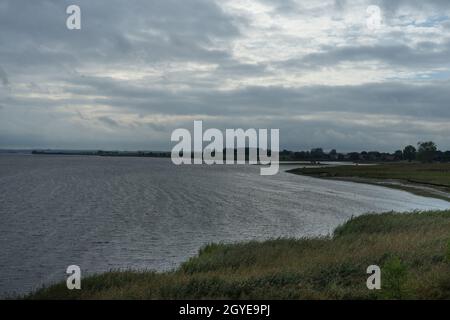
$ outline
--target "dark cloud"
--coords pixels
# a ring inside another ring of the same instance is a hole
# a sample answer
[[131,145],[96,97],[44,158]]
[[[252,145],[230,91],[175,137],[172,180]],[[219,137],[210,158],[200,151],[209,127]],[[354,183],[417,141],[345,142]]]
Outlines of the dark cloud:
[[450,41],[443,44],[438,44],[430,41],[417,43],[416,47],[411,47],[403,44],[395,45],[361,46],[327,47],[322,48],[322,52],[310,54],[302,58],[298,59],[283,61],[281,64],[302,69],[318,69],[338,64],[344,62],[362,62],[377,61],[392,67],[408,67],[413,69],[422,68],[430,68],[449,67],[450,63],[449,59],[450,53]]
[[[280,128],[282,146],[290,148],[306,148],[319,146],[349,151],[363,148],[391,150],[419,140],[434,140],[443,148],[450,148],[450,129],[444,124],[450,121],[449,59],[450,41],[448,18],[449,1],[373,1],[366,3],[380,5],[389,18],[397,24],[383,33],[369,35],[351,24],[338,32],[323,25],[322,17],[331,17],[330,21],[343,23],[345,14],[354,5],[351,1],[339,0],[324,2],[259,0],[270,8],[261,21],[251,21],[252,12],[245,12],[245,8],[225,10],[227,3],[208,0],[132,0],[128,1],[112,0],[44,0],[40,1],[4,0],[0,4],[0,135],[0,147],[112,148],[117,149],[169,149],[171,130],[181,126],[190,128],[194,119],[204,120],[206,126],[224,129],[232,127]],[[377,71],[404,72],[409,76],[396,79],[385,77],[361,79],[349,85],[347,79],[353,70],[364,70],[364,62],[374,63]],[[82,11],[82,31],[67,31],[65,9],[70,4],[79,4]],[[404,18],[410,7],[428,17],[420,23]],[[319,18],[319,24],[296,30],[296,23],[310,17]],[[343,71],[342,80],[327,84],[327,71]],[[420,78],[424,72],[428,78]]]
[[[178,115],[201,114],[212,116],[228,116],[239,117],[239,115],[282,115],[303,114],[313,112],[327,112],[331,111],[386,115],[414,116],[420,119],[443,118],[450,118],[450,110],[447,106],[450,100],[449,81],[431,81],[413,83],[391,82],[341,86],[309,86],[298,88],[293,88],[278,86],[249,86],[231,90],[203,89],[191,90],[169,91],[162,89],[154,89],[143,86],[137,86],[126,81],[118,81],[107,78],[87,77],[79,77],[67,83],[75,85],[69,87],[68,92],[78,96],[87,96],[98,95],[104,97],[91,100],[99,105],[107,105],[115,108],[119,111],[134,112],[141,114],[163,113],[169,115]],[[53,102],[44,100],[43,105]],[[82,104],[83,100],[75,102]],[[68,99],[66,103],[74,100]]]
[[98,117],[97,120],[109,126],[114,127],[118,127],[119,125],[116,121],[107,116],[100,116],[102,117]]
[[[39,1],[9,0],[0,12],[1,27],[0,32],[1,60],[16,65],[52,65],[57,64],[70,65],[89,62],[125,62],[168,60],[209,61],[218,61],[229,58],[227,51],[212,48],[216,39],[231,39],[240,33],[233,23],[233,19],[225,14],[213,1],[197,0],[177,1],[173,0],[139,1],[100,0],[96,1],[59,1],[47,0]],[[80,5],[82,16],[82,30],[73,32],[65,27],[66,19],[65,9],[70,4]]]

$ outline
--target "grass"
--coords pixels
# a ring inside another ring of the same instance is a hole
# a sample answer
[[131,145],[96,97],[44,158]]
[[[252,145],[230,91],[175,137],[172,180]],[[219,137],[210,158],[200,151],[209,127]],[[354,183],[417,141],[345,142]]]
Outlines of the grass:
[[346,180],[357,182],[376,184],[407,191],[418,195],[438,198],[449,201],[450,199],[450,163],[431,163],[427,164],[417,163],[407,163],[403,162],[401,163],[370,165],[348,166],[337,166],[318,168],[300,168],[287,171],[296,174],[307,175],[316,177]]
[[450,189],[450,163],[433,163],[429,164],[413,163],[395,163],[393,164],[367,165],[351,166],[338,166],[322,168],[303,168],[291,170],[290,172],[325,177],[356,177],[378,179],[395,179],[407,181],[415,183],[419,183],[444,187]]
[[[450,299],[450,211],[371,214],[354,218],[336,229],[332,237],[305,239],[280,239],[267,241],[230,244],[211,244],[201,249],[198,255],[188,260],[175,271],[162,273],[151,272],[115,271],[83,278],[81,290],[68,290],[63,283],[44,288],[23,298],[29,299]],[[381,290],[368,290],[366,286],[366,268],[374,264],[381,267]]]

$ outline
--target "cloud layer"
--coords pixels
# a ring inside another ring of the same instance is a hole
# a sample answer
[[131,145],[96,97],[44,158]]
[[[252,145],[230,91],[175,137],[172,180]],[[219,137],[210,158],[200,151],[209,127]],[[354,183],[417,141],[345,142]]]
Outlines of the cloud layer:
[[[391,151],[420,140],[432,139],[443,149],[450,149],[450,2],[442,0],[428,1],[344,1],[245,0],[239,1],[183,0],[121,1],[117,0],[75,1],[45,0],[37,1],[5,0],[0,3],[0,148],[20,148],[171,149],[170,134],[177,127],[192,127],[193,120],[203,120],[206,127],[229,128],[280,128],[281,147],[292,149],[319,147],[344,151],[377,149]],[[75,31],[66,29],[66,7],[71,4],[80,5],[82,14],[82,29]],[[382,15],[381,28],[374,30],[367,26],[367,9],[368,5],[379,5]]]

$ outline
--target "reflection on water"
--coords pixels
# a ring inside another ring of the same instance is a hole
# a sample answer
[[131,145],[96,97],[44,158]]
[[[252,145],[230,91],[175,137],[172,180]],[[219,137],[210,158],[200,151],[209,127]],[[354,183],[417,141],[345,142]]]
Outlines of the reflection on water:
[[338,225],[354,215],[392,210],[404,211],[418,209],[450,209],[449,202],[416,196],[408,193],[376,186],[316,179],[281,172],[275,176],[260,176],[258,166],[173,166],[169,159],[62,156],[4,156],[0,157],[0,292],[26,292],[43,284],[65,279],[65,270],[68,265],[75,264],[81,266],[83,274],[124,268],[165,270],[173,268],[190,256],[194,255],[201,246],[210,242],[229,242],[280,237],[298,237],[328,234]]

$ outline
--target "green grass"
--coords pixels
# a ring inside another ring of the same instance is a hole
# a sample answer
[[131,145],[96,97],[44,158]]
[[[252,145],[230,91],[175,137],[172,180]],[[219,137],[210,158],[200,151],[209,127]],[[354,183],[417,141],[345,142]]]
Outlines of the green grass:
[[[124,271],[106,273],[82,279],[82,290],[68,290],[64,283],[44,288],[26,297],[28,299],[412,299],[450,299],[450,211],[432,212],[370,214],[354,218],[336,229],[332,237],[308,239],[287,239],[231,244],[212,244],[202,248],[197,256],[190,259],[174,271],[165,273]],[[382,289],[371,291],[366,288],[367,267],[373,264],[380,266],[382,271]]]
[[321,168],[302,168],[288,171],[294,173],[325,177],[353,177],[377,179],[396,179],[416,183],[420,183],[444,187],[450,191],[450,163],[433,163],[429,164],[411,163],[395,163],[393,164],[367,165],[351,166],[341,166]]

